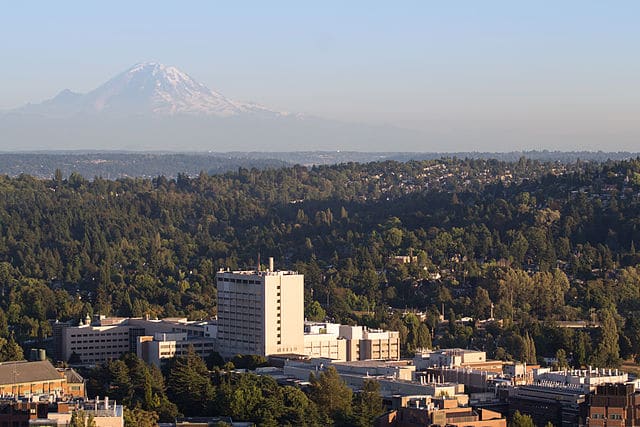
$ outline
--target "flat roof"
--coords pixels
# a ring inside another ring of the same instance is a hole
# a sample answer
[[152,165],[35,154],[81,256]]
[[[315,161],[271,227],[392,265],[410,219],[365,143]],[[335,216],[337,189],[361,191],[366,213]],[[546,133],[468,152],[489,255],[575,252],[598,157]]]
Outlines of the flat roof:
[[406,360],[363,360],[354,361],[336,362],[330,362],[334,365],[339,366],[368,367],[395,367],[414,366],[411,360],[406,359]]
[[272,276],[295,275],[301,275],[296,271],[285,270],[269,271],[245,270],[241,270],[237,271],[218,271],[216,275],[230,275],[253,276]]

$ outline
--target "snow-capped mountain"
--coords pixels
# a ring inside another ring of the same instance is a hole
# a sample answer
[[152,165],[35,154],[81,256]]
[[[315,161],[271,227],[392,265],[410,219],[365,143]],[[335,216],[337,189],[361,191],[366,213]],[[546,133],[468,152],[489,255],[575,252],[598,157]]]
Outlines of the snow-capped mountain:
[[72,114],[93,114],[100,113],[127,114],[182,115],[180,114],[226,117],[249,115],[284,116],[288,113],[274,111],[259,105],[234,101],[206,87],[175,67],[153,62],[137,64],[86,94],[79,94],[66,89],[55,97],[39,104],[29,104],[18,111],[56,116]]
[[259,105],[234,101],[198,82],[177,68],[156,63],[142,63],[134,66],[86,94],[77,93],[67,89],[50,99],[38,104],[29,104],[24,107],[0,113],[0,150],[80,150],[85,149],[175,151],[270,151],[323,150],[388,151],[390,143],[398,149],[419,146],[423,138],[414,132],[386,126],[376,126],[336,121],[305,115],[278,112]]

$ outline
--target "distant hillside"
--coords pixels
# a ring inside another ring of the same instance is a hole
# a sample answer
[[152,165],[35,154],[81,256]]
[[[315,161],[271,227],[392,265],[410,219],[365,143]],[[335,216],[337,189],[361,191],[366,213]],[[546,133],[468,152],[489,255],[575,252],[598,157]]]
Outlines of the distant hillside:
[[43,152],[0,153],[0,174],[15,176],[26,174],[42,178],[52,178],[56,169],[60,169],[64,178],[75,172],[89,179],[97,176],[109,179],[115,179],[125,177],[156,177],[162,175],[169,178],[175,178],[179,174],[194,176],[203,171],[211,175],[235,171],[239,168],[256,169],[275,168],[297,164],[306,166],[339,164],[352,162],[357,163],[391,160],[406,162],[412,160],[432,160],[444,158],[473,159],[492,159],[509,162],[518,161],[521,157],[547,162],[573,163],[578,160],[587,161],[625,160],[638,157],[638,153],[618,152],[561,152],[539,151],[497,153],[483,152],[435,153],[331,151],[260,152],[192,153],[132,152],[109,151],[105,152],[69,151],[41,151]]
[[209,154],[205,153],[195,154],[126,153],[120,152],[96,153],[8,153],[0,154],[0,174],[15,176],[26,174],[42,178],[51,178],[58,168],[64,177],[68,177],[72,172],[78,173],[89,179],[96,176],[108,179],[114,179],[126,177],[152,177],[163,176],[174,179],[179,173],[194,177],[203,171],[211,175],[234,171],[243,168],[252,169],[278,168],[288,165],[285,161],[267,158],[258,159]]

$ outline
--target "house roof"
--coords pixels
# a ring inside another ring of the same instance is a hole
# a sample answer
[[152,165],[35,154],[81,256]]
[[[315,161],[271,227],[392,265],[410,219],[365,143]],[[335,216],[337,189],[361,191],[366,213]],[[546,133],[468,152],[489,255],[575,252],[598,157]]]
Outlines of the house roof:
[[62,379],[61,375],[49,361],[36,361],[34,362],[21,361],[17,362],[8,362],[0,363],[0,385],[17,384],[39,382],[57,380]]

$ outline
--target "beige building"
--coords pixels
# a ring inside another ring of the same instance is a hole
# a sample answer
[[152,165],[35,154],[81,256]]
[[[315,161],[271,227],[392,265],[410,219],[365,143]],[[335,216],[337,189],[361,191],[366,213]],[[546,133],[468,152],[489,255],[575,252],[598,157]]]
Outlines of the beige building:
[[305,322],[304,354],[310,357],[319,357],[333,359],[337,361],[378,360],[399,360],[400,354],[399,332],[394,331],[385,331],[377,329],[371,329],[361,326],[353,326],[322,322]]
[[164,333],[158,332],[151,336],[146,335],[137,337],[137,356],[145,361],[145,362],[159,366],[163,360],[170,359],[176,356],[181,356],[186,355],[191,346],[197,354],[204,359],[216,350],[215,340],[208,338],[188,338],[186,333],[182,332],[178,333]]
[[[481,351],[457,348],[448,348],[450,349],[426,350],[416,354],[414,358],[414,363],[418,370],[434,367],[447,367],[451,368],[460,367],[468,367],[483,366],[488,363],[492,363],[495,361],[487,361],[486,356],[486,352]],[[502,369],[502,362],[497,362],[500,372]]]
[[217,333],[219,353],[225,357],[231,357],[237,354],[275,355],[284,354],[304,354],[303,332],[304,328],[304,285],[303,275],[290,271],[274,271],[273,260],[270,258],[270,268],[266,271],[218,271],[217,276],[218,302],[218,326]]
[[342,361],[347,361],[347,340],[340,336],[340,324],[315,322],[305,322],[304,341],[304,354],[312,358],[317,357],[327,358]]
[[[206,357],[213,349],[215,342],[215,321],[189,321],[185,318],[167,318],[160,320],[154,320],[138,318],[122,318],[98,316],[92,323],[89,318],[78,326],[62,326],[56,334],[56,345],[59,349],[62,360],[67,361],[73,356],[81,365],[94,365],[118,358],[122,355],[129,352],[137,353],[142,358],[144,349],[138,350],[139,337],[148,337],[145,341],[153,341],[158,334],[180,334],[179,344],[174,344],[179,354],[181,347],[187,348],[189,344],[193,344],[195,349],[202,357]],[[148,362],[155,363],[154,361],[144,359]]]

